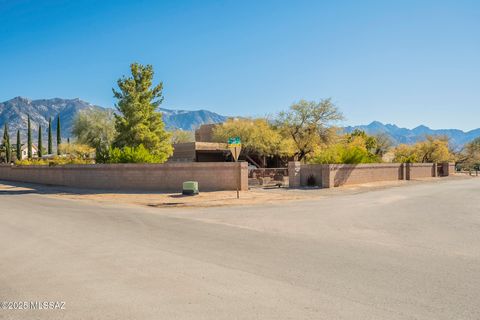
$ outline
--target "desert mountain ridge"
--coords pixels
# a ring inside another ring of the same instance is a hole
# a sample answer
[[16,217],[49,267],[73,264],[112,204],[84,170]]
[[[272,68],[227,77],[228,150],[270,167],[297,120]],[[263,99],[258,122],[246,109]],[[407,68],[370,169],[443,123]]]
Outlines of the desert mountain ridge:
[[[56,130],[56,123],[55,118],[60,114],[62,129],[62,135],[65,139],[70,137],[74,118],[79,111],[91,109],[114,110],[111,108],[107,108],[89,103],[78,98],[72,99],[53,98],[32,100],[24,97],[16,97],[4,102],[0,102],[0,129],[7,123],[11,137],[15,136],[17,130],[21,130],[22,136],[26,136],[27,122],[28,115],[30,115],[33,134],[37,134],[39,124],[45,131],[48,125],[48,119],[52,118],[52,128]],[[412,129],[402,128],[394,124],[385,124],[378,121],[374,121],[367,125],[349,126],[342,128],[347,133],[357,129],[363,130],[369,134],[387,134],[394,144],[406,143],[410,144],[424,139],[426,135],[448,136],[453,147],[458,149],[470,141],[480,136],[480,128],[464,132],[458,129],[432,129],[424,125],[420,125]],[[198,110],[178,110],[159,108],[163,115],[163,119],[168,129],[194,130],[204,124],[224,122],[228,117],[214,112],[202,109]]]

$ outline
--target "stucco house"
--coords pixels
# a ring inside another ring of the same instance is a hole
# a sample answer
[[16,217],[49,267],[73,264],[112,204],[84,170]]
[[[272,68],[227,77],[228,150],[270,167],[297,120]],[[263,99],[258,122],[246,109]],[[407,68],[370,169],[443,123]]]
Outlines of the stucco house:
[[[21,148],[21,160],[23,160],[28,158],[28,146],[27,144],[23,144]],[[38,147],[37,149],[36,145],[32,144],[32,157],[37,157],[38,151]]]

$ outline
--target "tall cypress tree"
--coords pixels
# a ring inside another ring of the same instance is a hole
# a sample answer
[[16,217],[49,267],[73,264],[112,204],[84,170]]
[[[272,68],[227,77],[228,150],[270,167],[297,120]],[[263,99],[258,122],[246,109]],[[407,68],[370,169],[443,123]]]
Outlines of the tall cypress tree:
[[3,143],[5,150],[5,161],[6,163],[10,163],[11,157],[11,149],[7,123],[5,123],[3,139]]
[[48,133],[48,154],[53,154],[53,150],[52,133],[51,122],[51,118],[49,118]]
[[39,125],[38,134],[38,142],[37,149],[38,147],[37,154],[38,158],[41,158],[43,155],[42,147],[43,149],[42,142],[42,129],[41,125]]
[[32,140],[31,125],[30,116],[28,116],[28,126],[27,131],[28,129],[27,136],[27,141],[28,155],[28,159],[31,159],[32,157]]
[[16,149],[16,156],[17,160],[21,160],[22,159],[21,144],[20,130],[17,130],[17,134]]
[[60,115],[58,115],[57,120],[57,126],[56,131],[57,129],[57,154],[60,155],[60,149],[59,147],[61,143],[61,130]]

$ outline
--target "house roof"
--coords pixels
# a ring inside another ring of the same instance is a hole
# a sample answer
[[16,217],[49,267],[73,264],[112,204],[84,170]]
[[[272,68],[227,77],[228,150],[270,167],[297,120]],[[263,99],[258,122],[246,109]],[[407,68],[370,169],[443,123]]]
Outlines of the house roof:
[[[22,144],[21,149],[22,151],[27,149],[28,147],[28,145],[26,144]],[[33,144],[32,145],[32,150],[38,150],[37,146]]]

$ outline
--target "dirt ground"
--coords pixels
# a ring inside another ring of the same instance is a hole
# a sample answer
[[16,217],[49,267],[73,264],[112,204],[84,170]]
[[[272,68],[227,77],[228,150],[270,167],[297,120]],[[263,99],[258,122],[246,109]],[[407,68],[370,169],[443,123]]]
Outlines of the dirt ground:
[[406,184],[425,183],[434,183],[449,179],[468,179],[468,176],[453,176],[446,178],[434,178],[411,181],[400,181],[378,182],[327,189],[311,188],[294,189],[280,188],[271,188],[267,189],[257,188],[252,188],[248,191],[240,192],[238,200],[236,191],[201,192],[195,196],[184,196],[180,193],[130,192],[117,192],[109,190],[90,190],[53,186],[45,186],[12,182],[0,182],[0,189],[1,193],[12,192],[39,193],[51,197],[119,204],[137,205],[160,208],[191,207],[208,207],[273,203],[285,201],[295,201],[328,197],[339,195],[352,194],[387,188],[402,186]]

